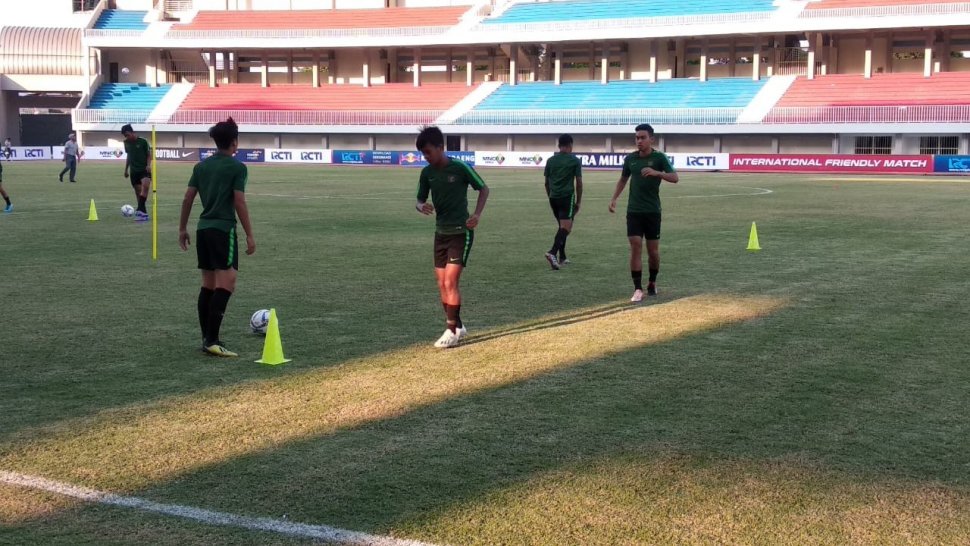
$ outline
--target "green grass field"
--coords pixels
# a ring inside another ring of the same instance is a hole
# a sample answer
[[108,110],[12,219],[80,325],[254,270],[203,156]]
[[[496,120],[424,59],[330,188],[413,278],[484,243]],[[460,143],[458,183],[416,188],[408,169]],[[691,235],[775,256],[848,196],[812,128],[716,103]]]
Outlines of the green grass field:
[[[58,164],[5,163],[4,184],[17,209],[0,219],[0,469],[164,503],[444,544],[966,544],[970,533],[970,358],[966,347],[970,293],[969,185],[961,179],[681,173],[681,185],[665,185],[660,297],[632,307],[624,218],[605,210],[617,172],[587,172],[585,200],[567,248],[573,265],[554,273],[542,258],[556,232],[538,171],[482,170],[492,191],[461,286],[470,343],[446,352],[430,347],[445,325],[431,269],[432,221],[412,209],[419,170],[253,165],[247,192],[258,245],[255,256],[242,256],[237,291],[230,303],[221,336],[242,358],[217,360],[200,354],[195,305],[199,282],[194,251],[180,252],[176,238],[178,206],[191,165],[160,165],[158,262],[151,261],[151,228],[121,217],[119,207],[134,200],[120,163],[81,163],[77,184],[57,183]],[[0,482],[0,544],[299,544],[310,540],[87,502]],[[249,314],[262,307],[277,309],[288,365],[260,366],[262,338],[248,332]],[[762,252],[745,252],[751,221],[757,221]],[[98,204],[99,222],[86,222],[91,198]]]

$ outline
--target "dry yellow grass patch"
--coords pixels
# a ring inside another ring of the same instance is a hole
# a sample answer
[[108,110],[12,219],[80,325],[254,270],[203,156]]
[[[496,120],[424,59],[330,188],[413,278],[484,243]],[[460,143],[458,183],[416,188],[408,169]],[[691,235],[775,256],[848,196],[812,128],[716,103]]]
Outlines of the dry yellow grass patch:
[[291,442],[390,418],[455,397],[516,383],[547,373],[619,353],[766,315],[784,305],[779,299],[759,297],[697,296],[663,304],[630,308],[617,312],[617,305],[590,309],[573,318],[556,316],[540,324],[531,324],[480,335],[461,348],[443,351],[423,345],[375,355],[333,367],[284,378],[208,390],[159,402],[103,412],[98,416],[63,423],[0,447],[0,468],[118,492],[138,490],[200,468]]
[[0,526],[17,524],[29,520],[57,514],[77,506],[80,502],[76,500],[50,493],[35,491],[27,491],[22,488],[0,483]]
[[970,492],[910,482],[867,482],[844,474],[822,470],[791,460],[706,460],[645,448],[643,455],[621,455],[578,466],[559,469],[439,513],[427,521],[412,524],[408,531],[417,534],[433,528],[440,541],[466,544],[547,545],[696,544],[725,545],[783,544],[788,545],[965,544],[970,534]]

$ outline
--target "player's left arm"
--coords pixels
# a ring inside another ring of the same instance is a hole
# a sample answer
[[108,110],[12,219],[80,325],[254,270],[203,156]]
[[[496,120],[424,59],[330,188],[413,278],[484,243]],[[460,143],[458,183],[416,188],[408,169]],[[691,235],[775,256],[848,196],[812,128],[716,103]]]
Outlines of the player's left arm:
[[475,210],[466,222],[466,226],[473,229],[478,225],[480,217],[482,213],[489,195],[490,191],[481,176],[470,166],[464,164],[470,185],[479,192],[478,198],[476,204]]
[[194,200],[198,192],[196,187],[190,185],[186,191],[181,206],[178,233],[179,245],[183,251],[187,250],[190,243],[190,237],[187,231],[187,224]]
[[474,213],[470,216],[466,222],[467,227],[473,229],[478,225],[480,217],[484,208],[490,192],[489,188],[483,184],[480,188],[476,188],[478,191],[478,196]]

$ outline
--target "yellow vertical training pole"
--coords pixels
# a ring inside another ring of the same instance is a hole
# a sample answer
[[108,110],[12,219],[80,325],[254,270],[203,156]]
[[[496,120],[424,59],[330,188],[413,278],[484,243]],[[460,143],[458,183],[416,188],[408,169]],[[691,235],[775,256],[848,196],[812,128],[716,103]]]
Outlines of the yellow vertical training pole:
[[157,180],[158,176],[156,156],[156,134],[155,125],[152,125],[151,149],[152,153],[151,163],[152,167],[151,169],[152,173],[151,179],[152,191],[152,257],[153,261],[157,261],[157,224],[158,220],[157,213]]

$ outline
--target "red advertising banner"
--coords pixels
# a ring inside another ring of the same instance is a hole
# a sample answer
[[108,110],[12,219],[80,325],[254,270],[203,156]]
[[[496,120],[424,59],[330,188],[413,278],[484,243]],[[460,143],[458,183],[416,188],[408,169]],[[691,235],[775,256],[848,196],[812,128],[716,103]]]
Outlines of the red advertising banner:
[[746,172],[814,172],[837,173],[894,173],[899,174],[932,173],[934,169],[933,156],[929,155],[812,155],[790,154],[730,154],[730,170]]

